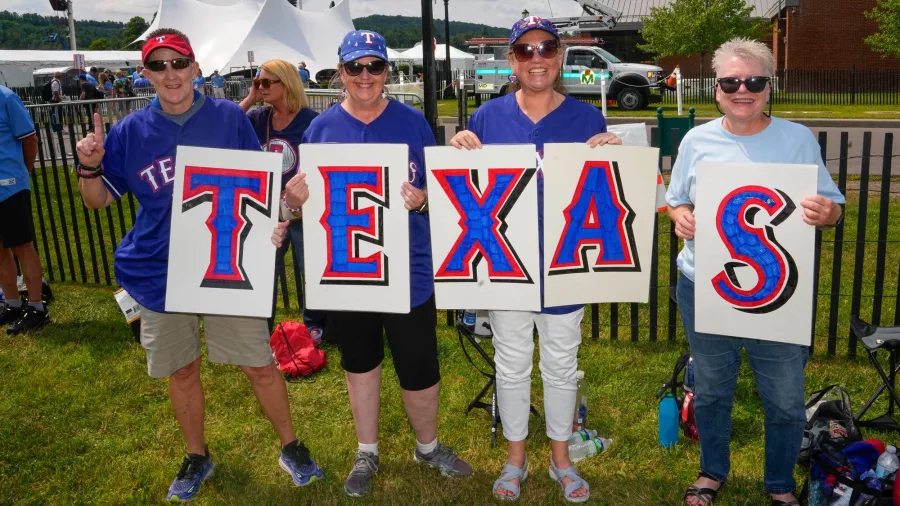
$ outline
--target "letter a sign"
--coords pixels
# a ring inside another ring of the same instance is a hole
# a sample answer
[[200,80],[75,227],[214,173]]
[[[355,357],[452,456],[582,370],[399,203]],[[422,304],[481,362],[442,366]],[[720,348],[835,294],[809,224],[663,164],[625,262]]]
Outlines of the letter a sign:
[[813,277],[815,229],[802,221],[801,199],[816,193],[818,167],[811,165],[774,164],[719,164],[702,162],[696,166],[695,306],[696,332],[769,340],[804,345],[810,344],[812,328]]
[[170,237],[166,301],[166,311],[205,314],[265,317],[270,315],[274,276],[275,249],[269,238],[278,220],[279,208],[278,200],[281,178],[281,154],[180,146],[176,153]]

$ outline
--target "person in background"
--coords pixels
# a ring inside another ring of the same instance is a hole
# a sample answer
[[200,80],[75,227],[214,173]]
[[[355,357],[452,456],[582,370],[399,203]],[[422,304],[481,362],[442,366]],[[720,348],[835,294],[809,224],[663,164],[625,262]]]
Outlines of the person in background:
[[194,79],[193,80],[193,89],[201,94],[205,94],[205,87],[206,81],[202,74],[202,70],[198,67],[197,67]]
[[[101,210],[126,195],[133,195],[140,204],[135,223],[116,249],[114,264],[117,282],[141,305],[141,345],[146,349],[148,374],[154,378],[167,378],[169,399],[187,452],[165,498],[171,501],[188,501],[195,497],[215,467],[206,441],[204,392],[201,377],[201,349],[200,324],[202,318],[208,361],[236,366],[247,376],[260,408],[278,435],[280,455],[277,465],[290,475],[294,485],[305,486],[325,476],[295,434],[284,378],[274,364],[265,319],[219,315],[203,315],[166,312],[166,288],[176,152],[178,145],[259,152],[260,144],[246,115],[234,102],[210,99],[192,89],[191,80],[198,67],[188,37],[175,29],[164,28],[151,31],[141,49],[145,75],[158,91],[150,105],[138,110],[114,125],[105,138],[101,115],[95,113],[93,131],[77,143],[79,187],[86,207]],[[167,423],[163,433],[173,427]],[[160,438],[169,441],[168,433]]]
[[[559,484],[566,501],[580,503],[589,500],[591,489],[570,460],[567,441],[571,434],[576,405],[578,353],[582,338],[583,305],[543,307],[543,282],[541,282],[542,308],[540,312],[518,311],[490,311],[490,318],[494,338],[498,408],[508,446],[507,460],[493,486],[493,495],[500,500],[516,500],[528,471],[526,452],[534,346],[533,328],[538,328],[541,377],[543,381],[546,433],[551,442],[549,473]],[[514,74],[520,77],[507,94],[482,106],[473,115],[467,128],[454,136],[449,143],[457,148],[476,149],[489,144],[536,144],[538,160],[537,185],[539,238],[543,235],[544,210],[543,149],[545,143],[580,142],[595,148],[608,144],[621,144],[621,139],[607,131],[605,120],[596,107],[567,96],[560,72],[563,56],[559,35],[553,24],[547,20],[532,16],[516,22],[510,30],[508,60]],[[546,253],[540,240],[540,266]]]
[[[42,270],[40,258],[33,245],[35,240],[29,175],[33,170],[38,148],[38,138],[30,116],[20,98],[8,88],[0,85],[0,287],[6,295],[4,303],[0,303],[0,325],[9,325],[5,334],[13,335],[36,330],[50,322],[48,312],[42,301]],[[15,259],[17,258],[28,290],[27,302],[18,297],[17,268]]]
[[216,98],[225,98],[225,77],[219,74],[219,72],[216,68],[210,78],[210,83],[212,87],[213,95]]
[[115,73],[115,79],[112,84],[114,91],[114,98],[126,98],[127,94],[128,86],[128,80],[125,76],[124,72],[118,69]]
[[841,219],[844,199],[825,167],[818,142],[807,127],[766,114],[775,62],[772,52],[760,41],[738,38],[725,43],[715,51],[712,64],[716,77],[715,99],[725,113],[723,117],[693,128],[684,136],[666,195],[669,216],[675,225],[675,234],[685,242],[677,260],[679,275],[676,288],[677,302],[695,366],[694,405],[700,445],[700,471],[697,479],[686,491],[684,498],[689,506],[707,506],[712,503],[729,475],[733,401],[741,362],[741,349],[745,349],[764,411],[765,447],[764,485],[773,506],[798,506],[794,473],[806,425],[804,379],[804,370],[809,351],[808,346],[695,332],[694,267],[694,233],[716,233],[712,231],[696,231],[693,211],[696,189],[696,163],[703,162],[810,164],[818,166],[817,194],[803,198],[798,209],[804,222],[819,229],[831,228]]
[[151,86],[150,82],[145,76],[141,75],[133,82],[133,88],[148,88]]
[[[56,71],[51,82],[51,91],[52,95],[51,102],[57,104],[62,102],[62,86],[61,82],[63,77],[63,73]],[[58,131],[61,129],[60,114],[60,107],[50,107],[50,114],[51,124],[54,131]]]
[[[291,178],[297,174],[299,162],[298,149],[304,134],[317,113],[309,107],[309,102],[299,78],[292,65],[284,60],[269,60],[260,66],[260,75],[254,79],[248,95],[239,106],[247,112],[263,150],[282,153],[282,196]],[[288,232],[294,260],[302,275],[304,271],[303,240],[303,222],[296,216],[281,216],[285,220],[292,220]],[[317,343],[321,340],[325,322],[325,313],[304,309],[303,320],[311,335]],[[278,250],[277,261],[279,267],[283,265],[288,246],[286,241]],[[277,292],[277,282],[273,294],[272,315],[269,319],[269,331],[273,331]],[[266,103],[268,107],[251,108],[261,100]]]
[[303,87],[308,89],[309,85],[310,74],[306,67],[306,61],[300,61],[298,68],[298,74],[302,82]]
[[137,80],[142,77],[142,73],[143,67],[142,65],[136,65],[135,70],[131,75],[132,84],[136,83]]
[[[470,476],[472,467],[437,440],[437,429],[440,383],[436,329],[436,317],[424,160],[424,147],[436,145],[433,132],[420,111],[383,96],[389,59],[384,38],[375,32],[354,30],[345,36],[340,46],[339,77],[346,94],[345,101],[322,112],[311,124],[303,138],[304,143],[352,143],[407,144],[409,153],[409,179],[403,182],[391,181],[401,187],[405,207],[409,212],[410,279],[410,312],[406,314],[390,314],[370,312],[328,312],[326,338],[339,344],[358,442],[358,447],[352,469],[344,483],[345,492],[352,497],[367,494],[379,466],[378,432],[385,334],[391,352],[407,417],[415,435],[414,460],[436,469],[446,476]],[[310,193],[302,172],[288,183],[285,200],[292,213],[299,214]],[[281,222],[271,239],[278,247],[284,242],[288,224]]]
[[98,69],[95,67],[90,67],[89,73],[85,74],[87,81],[94,85],[95,87],[99,85],[98,77],[99,73]]
[[103,94],[103,98],[114,98],[114,91],[112,83],[108,77],[108,76],[105,72],[99,74],[99,83],[96,88]]

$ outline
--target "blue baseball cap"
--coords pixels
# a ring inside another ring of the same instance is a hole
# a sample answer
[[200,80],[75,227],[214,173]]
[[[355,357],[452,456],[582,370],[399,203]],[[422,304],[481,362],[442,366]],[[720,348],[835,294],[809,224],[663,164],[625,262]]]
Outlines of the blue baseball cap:
[[514,44],[520,37],[529,31],[536,29],[543,30],[559,40],[559,35],[556,29],[549,20],[535,16],[529,16],[514,23],[510,32],[509,41],[510,45]]
[[370,56],[376,57],[388,62],[387,48],[385,40],[381,35],[376,32],[363,30],[349,32],[344,38],[339,49],[339,55],[342,62],[349,62],[363,57]]

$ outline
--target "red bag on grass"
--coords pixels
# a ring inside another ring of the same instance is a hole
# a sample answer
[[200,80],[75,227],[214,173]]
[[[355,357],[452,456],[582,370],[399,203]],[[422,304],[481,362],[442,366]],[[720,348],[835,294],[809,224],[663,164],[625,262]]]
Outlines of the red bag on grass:
[[324,368],[328,364],[324,351],[316,348],[313,340],[306,326],[297,322],[290,321],[278,324],[270,339],[270,345],[277,363],[278,369],[290,377],[307,376]]

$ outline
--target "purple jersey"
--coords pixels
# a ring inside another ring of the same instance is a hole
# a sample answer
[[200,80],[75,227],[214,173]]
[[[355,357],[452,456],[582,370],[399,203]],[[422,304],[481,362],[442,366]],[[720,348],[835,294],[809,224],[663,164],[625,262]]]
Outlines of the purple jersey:
[[198,99],[203,101],[194,114],[181,125],[164,116],[158,108],[157,99],[151,105],[128,115],[111,129],[104,144],[103,179],[107,187],[117,200],[130,191],[141,204],[134,225],[116,249],[114,265],[117,282],[143,306],[157,312],[164,312],[165,302],[176,148],[180,145],[202,147],[260,151],[260,144],[244,111],[231,101]]
[[[411,107],[391,100],[381,115],[369,124],[365,124],[352,116],[339,105],[332,106],[317,117],[311,124],[303,138],[303,143],[360,143],[405,144],[409,145],[409,181],[417,188],[424,189],[426,181],[424,162],[424,147],[436,145],[434,134],[421,112]],[[429,222],[427,215],[409,211],[410,240],[410,265],[411,307],[415,308],[428,300],[434,291]]]
[[247,114],[262,147],[266,151],[283,153],[282,166],[282,191],[292,176],[296,174],[299,162],[298,153],[298,146],[301,142],[303,135],[313,119],[319,114],[310,108],[301,109],[287,127],[282,130],[271,129],[270,120],[273,108],[267,107],[262,107],[250,110]]
[[[581,102],[568,96],[559,107],[535,124],[520,109],[513,92],[500,98],[489,101],[477,109],[470,119],[468,127],[480,140],[484,144],[535,144],[538,151],[538,219],[539,237],[543,238],[543,147],[545,143],[562,143],[585,142],[596,134],[606,132],[605,119],[595,106]],[[543,269],[544,261],[543,240],[539,240],[540,255],[542,312],[553,314],[567,314],[584,306],[580,305],[543,308]]]

